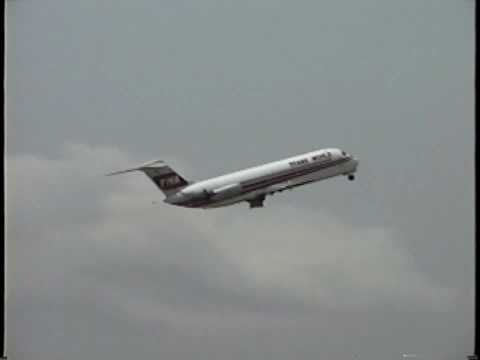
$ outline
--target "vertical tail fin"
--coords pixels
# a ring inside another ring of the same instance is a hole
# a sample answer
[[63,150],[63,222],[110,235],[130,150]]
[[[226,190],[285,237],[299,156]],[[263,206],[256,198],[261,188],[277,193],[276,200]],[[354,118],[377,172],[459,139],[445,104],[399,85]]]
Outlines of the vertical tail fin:
[[128,169],[114,172],[107,174],[107,176],[116,175],[136,171],[141,171],[145,173],[166,196],[176,192],[190,183],[186,180],[161,160],[156,160],[145,163],[138,167]]

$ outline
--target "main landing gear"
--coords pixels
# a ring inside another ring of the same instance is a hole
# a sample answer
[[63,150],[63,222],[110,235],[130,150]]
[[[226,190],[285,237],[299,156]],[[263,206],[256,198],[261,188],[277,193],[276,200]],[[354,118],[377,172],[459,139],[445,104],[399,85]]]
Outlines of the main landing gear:
[[355,180],[355,176],[353,174],[349,174],[348,176],[348,180],[351,181]]
[[249,203],[250,207],[250,209],[264,207],[264,201],[266,197],[265,195],[261,195],[251,200],[246,201]]

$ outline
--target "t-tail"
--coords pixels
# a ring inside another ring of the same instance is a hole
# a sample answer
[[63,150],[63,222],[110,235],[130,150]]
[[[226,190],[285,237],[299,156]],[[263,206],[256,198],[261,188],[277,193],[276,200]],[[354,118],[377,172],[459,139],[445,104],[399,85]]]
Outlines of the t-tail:
[[190,183],[186,180],[161,160],[150,161],[137,167],[114,172],[107,174],[109,176],[121,174],[136,171],[140,171],[144,172],[167,197],[172,194],[177,192],[189,184]]

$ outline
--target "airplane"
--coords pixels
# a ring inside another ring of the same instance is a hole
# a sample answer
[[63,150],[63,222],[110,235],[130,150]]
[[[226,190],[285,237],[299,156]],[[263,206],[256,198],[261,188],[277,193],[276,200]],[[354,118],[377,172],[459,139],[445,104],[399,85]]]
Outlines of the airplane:
[[163,161],[159,160],[151,161],[134,168],[109,173],[108,176],[137,171],[145,173],[165,195],[164,203],[182,207],[208,209],[227,206],[243,202],[248,202],[250,209],[263,207],[266,196],[289,189],[341,175],[347,176],[348,180],[354,180],[359,161],[351,155],[337,148],[328,148],[295,156],[208,179],[196,182],[190,182],[186,180]]

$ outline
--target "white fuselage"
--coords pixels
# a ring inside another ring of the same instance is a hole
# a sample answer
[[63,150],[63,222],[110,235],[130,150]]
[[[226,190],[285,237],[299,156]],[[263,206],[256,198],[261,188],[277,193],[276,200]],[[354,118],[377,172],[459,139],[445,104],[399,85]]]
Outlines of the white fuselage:
[[279,191],[340,175],[352,175],[357,169],[358,161],[348,154],[338,149],[333,148],[315,151],[235,172],[194,183],[185,187],[173,195],[166,198],[165,202],[175,205],[188,207],[209,208],[225,206],[244,201],[251,201]]

